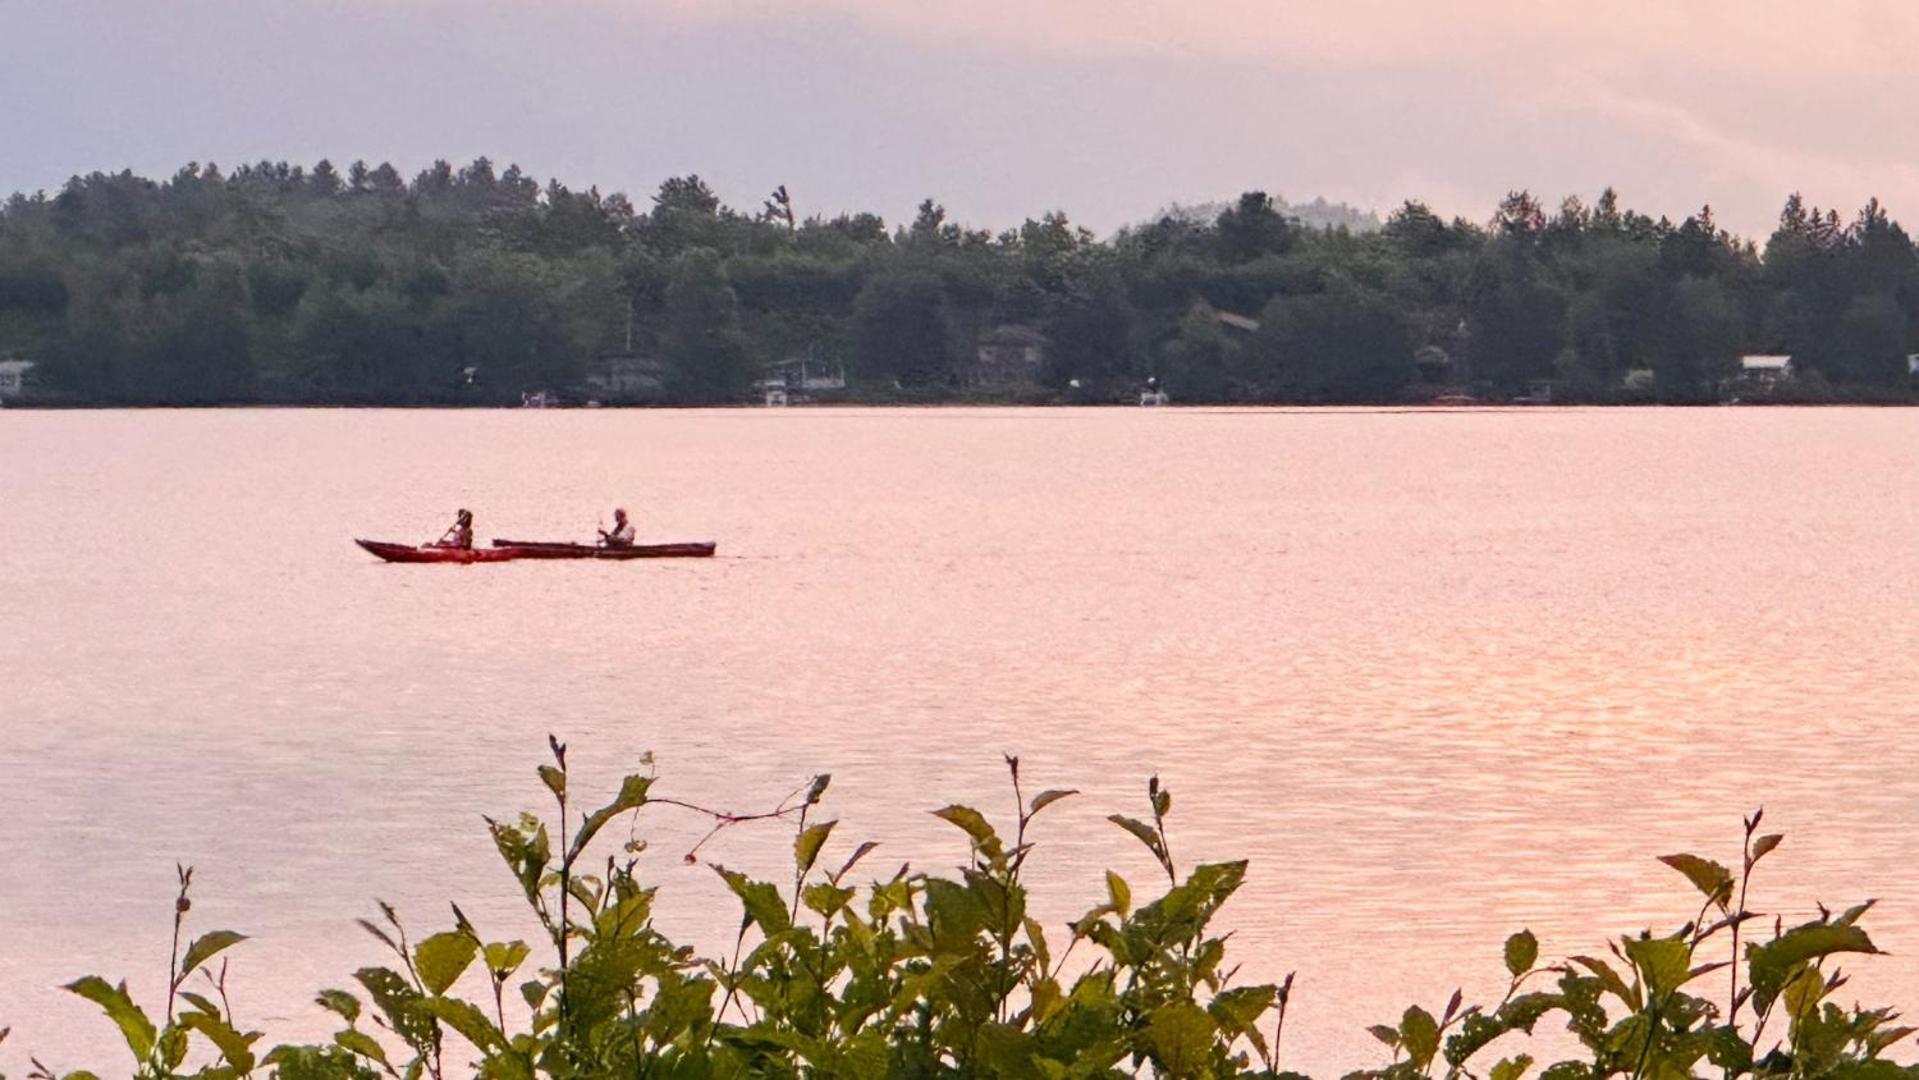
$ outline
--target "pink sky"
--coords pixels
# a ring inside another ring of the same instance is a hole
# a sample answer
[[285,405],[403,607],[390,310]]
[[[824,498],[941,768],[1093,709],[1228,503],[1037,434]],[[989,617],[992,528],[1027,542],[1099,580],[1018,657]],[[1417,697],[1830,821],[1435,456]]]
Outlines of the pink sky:
[[1598,6],[1502,1],[1301,0],[1282,4],[1219,0],[806,0],[549,0],[539,6],[495,0],[328,0],[264,5],[235,0],[179,0],[160,11],[137,0],[75,0],[61,5],[14,5],[0,49],[0,98],[28,106],[0,113],[0,189],[50,187],[75,170],[129,166],[159,173],[187,160],[391,158],[404,169],[483,154],[577,183],[644,193],[672,172],[701,171],[731,200],[752,206],[774,183],[787,183],[807,210],[877,209],[895,220],[929,194],[969,221],[998,228],[1058,207],[1102,231],[1145,216],[1166,202],[1220,199],[1257,187],[1300,201],[1319,195],[1386,212],[1406,197],[1481,219],[1508,188],[1527,187],[1551,200],[1615,183],[1630,206],[1679,217],[1710,201],[1726,225],[1763,235],[1789,191],[1849,213],[1872,194],[1919,221],[1919,165],[1907,103],[1919,99],[1919,5],[1855,0],[1804,6],[1769,0],[1629,0]]

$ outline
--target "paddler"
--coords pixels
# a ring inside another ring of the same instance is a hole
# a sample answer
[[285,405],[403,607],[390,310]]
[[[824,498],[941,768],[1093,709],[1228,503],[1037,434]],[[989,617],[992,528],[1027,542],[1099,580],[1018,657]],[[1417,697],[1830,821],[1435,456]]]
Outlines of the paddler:
[[613,530],[598,529],[604,547],[631,547],[635,541],[635,529],[628,519],[626,511],[622,508],[613,511],[614,525]]
[[450,548],[471,549],[473,545],[473,531],[472,527],[473,515],[467,509],[460,509],[457,513],[455,523],[431,546]]

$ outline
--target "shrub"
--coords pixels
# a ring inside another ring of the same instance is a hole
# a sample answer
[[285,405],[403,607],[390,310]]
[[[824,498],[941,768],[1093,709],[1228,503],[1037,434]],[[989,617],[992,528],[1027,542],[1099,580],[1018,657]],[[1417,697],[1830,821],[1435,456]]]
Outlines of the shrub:
[[[1200,865],[1181,876],[1166,832],[1173,796],[1154,779],[1147,786],[1147,816],[1109,818],[1148,849],[1166,880],[1158,897],[1135,905],[1132,884],[1108,871],[1105,896],[1066,928],[1058,949],[1028,912],[1024,872],[1038,815],[1077,792],[1053,788],[1026,799],[1017,757],[1006,759],[1019,812],[1002,830],[973,808],[953,804],[934,813],[966,835],[970,856],[956,877],[900,870],[859,884],[854,876],[875,844],[835,845],[835,820],[818,820],[831,777],[820,775],[766,813],[735,815],[655,794],[653,774],[627,775],[611,802],[583,814],[572,801],[565,745],[550,740],[552,762],[538,767],[556,816],[488,822],[493,842],[545,935],[538,944],[490,940],[455,906],[451,926],[414,941],[391,906],[361,924],[394,958],[354,973],[357,990],[323,989],[316,1001],[343,1025],[328,1043],[257,1050],[263,1034],[240,1027],[226,995],[226,967],[211,964],[244,936],[217,930],[180,947],[193,871],[180,869],[167,998],[158,1024],[118,985],[90,975],[66,988],[97,1003],[123,1034],[141,1080],[187,1076],[223,1080],[265,1070],[286,1080],[412,1080],[469,1074],[500,1080],[620,1077],[727,1078],[1017,1077],[1038,1080],[1149,1075],[1172,1078],[1281,1077],[1277,1056],[1293,980],[1237,986],[1215,918],[1244,880],[1246,862]],[[1832,998],[1845,983],[1834,958],[1877,951],[1859,923],[1871,902],[1754,940],[1746,901],[1754,868],[1780,844],[1749,818],[1738,872],[1692,854],[1665,857],[1703,896],[1698,917],[1671,934],[1626,936],[1601,955],[1541,965],[1537,940],[1522,930],[1503,945],[1509,988],[1498,1003],[1466,1005],[1457,991],[1437,1014],[1417,1006],[1371,1032],[1391,1051],[1391,1062],[1351,1080],[1520,1080],[1534,1063],[1523,1051],[1485,1063],[1495,1039],[1529,1034],[1550,1015],[1575,1035],[1584,1053],[1543,1070],[1540,1080],[1674,1080],[1707,1072],[1727,1079],[1919,1080],[1881,1055],[1912,1034],[1889,1009],[1840,1008]],[[705,815],[713,824],[686,861],[722,830],[750,821],[786,821],[794,829],[792,878],[784,886],[712,864],[741,906],[732,954],[708,959],[660,934],[651,920],[654,891],[635,876],[640,840],[613,841],[605,827],[655,807]],[[56,1073],[35,1059],[32,1080],[90,1080],[90,1072]],[[477,999],[460,996],[455,985],[476,969],[487,991]],[[1726,980],[1726,1007],[1704,987]],[[197,974],[214,996],[188,988]]]

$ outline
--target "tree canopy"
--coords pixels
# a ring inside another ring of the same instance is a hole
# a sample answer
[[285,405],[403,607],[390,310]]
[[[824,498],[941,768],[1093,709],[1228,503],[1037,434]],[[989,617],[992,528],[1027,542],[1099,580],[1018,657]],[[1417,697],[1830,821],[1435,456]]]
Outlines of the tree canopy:
[[[1789,353],[1805,384],[1836,396],[1906,396],[1919,309],[1919,252],[1877,199],[1848,219],[1791,195],[1764,243],[1730,235],[1706,207],[1678,222],[1631,211],[1613,190],[1552,204],[1524,190],[1510,193],[1483,224],[1441,215],[1411,200],[1370,231],[1304,224],[1283,201],[1256,190],[1202,212],[1176,209],[1102,239],[1055,210],[997,232],[956,222],[934,198],[895,228],[873,213],[814,213],[782,184],[753,212],[732,209],[696,174],[665,180],[643,208],[623,195],[580,190],[480,158],[460,168],[441,160],[407,181],[390,165],[192,164],[157,182],[128,172],[73,177],[58,193],[17,194],[0,206],[0,357],[34,360],[35,391],[50,401],[80,404],[357,403],[499,403],[539,390],[582,397],[609,363],[652,365],[658,402],[723,403],[749,400],[768,365],[796,357],[844,369],[853,397],[967,397],[998,378],[1028,400],[1122,400],[1152,377],[1182,401],[1415,401],[1450,392],[1509,397],[1547,380],[1577,400],[1620,400],[1635,383],[1671,401],[1711,400],[1737,380],[1741,352]],[[1008,330],[1040,344],[1010,367],[986,363]]]

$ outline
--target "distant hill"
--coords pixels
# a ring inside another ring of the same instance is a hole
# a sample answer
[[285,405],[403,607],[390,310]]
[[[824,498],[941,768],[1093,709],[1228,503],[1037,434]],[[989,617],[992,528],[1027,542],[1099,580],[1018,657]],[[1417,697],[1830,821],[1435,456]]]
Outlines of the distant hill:
[[[1344,228],[1357,233],[1376,231],[1382,227],[1381,219],[1375,212],[1340,203],[1329,202],[1321,196],[1304,203],[1293,203],[1276,195],[1273,199],[1275,207],[1284,215],[1297,220],[1307,227],[1326,229]],[[1198,224],[1209,224],[1231,205],[1228,201],[1210,201],[1196,204],[1173,203],[1152,215],[1149,220],[1158,221],[1169,217]]]

